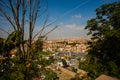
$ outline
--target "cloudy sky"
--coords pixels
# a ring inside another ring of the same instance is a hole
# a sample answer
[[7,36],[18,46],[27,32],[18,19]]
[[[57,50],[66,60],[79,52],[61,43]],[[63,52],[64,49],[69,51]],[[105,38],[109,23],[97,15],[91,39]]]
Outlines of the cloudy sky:
[[[57,28],[52,32],[48,35],[47,34],[49,40],[50,39],[59,39],[72,38],[76,38],[86,36],[87,32],[87,30],[84,30],[84,28],[87,24],[87,20],[88,20],[95,17],[95,9],[99,7],[100,7],[100,5],[107,3],[109,3],[114,2],[119,0],[48,0],[48,9],[46,14],[49,16],[49,21],[56,21],[45,30],[47,31],[51,29],[56,26],[58,26],[58,28]],[[11,30],[10,25],[5,22],[2,22],[2,19],[0,22],[0,28],[7,30],[8,30],[9,33]],[[41,25],[41,21],[44,21],[45,17],[44,17],[37,19],[36,29],[34,31],[35,34],[39,29],[42,24]],[[0,31],[0,36],[6,36],[3,31]],[[26,31],[24,32],[28,32],[27,30],[28,30],[27,28]]]

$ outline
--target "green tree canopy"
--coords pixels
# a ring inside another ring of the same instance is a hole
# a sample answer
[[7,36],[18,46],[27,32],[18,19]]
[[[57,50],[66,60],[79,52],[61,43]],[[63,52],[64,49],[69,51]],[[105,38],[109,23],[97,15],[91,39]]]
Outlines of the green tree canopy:
[[100,75],[101,74],[105,74],[116,77],[120,78],[119,72],[120,72],[120,41],[120,10],[120,2],[115,2],[110,4],[105,4],[100,7],[96,9],[96,17],[91,19],[92,20],[88,20],[87,24],[88,25],[84,28],[89,30],[88,35],[92,35],[91,41],[89,42],[90,46],[90,48],[88,54],[90,58],[90,62],[88,59],[90,65],[85,68],[84,66],[84,69],[89,70],[87,71],[93,73],[94,77],[94,78]]

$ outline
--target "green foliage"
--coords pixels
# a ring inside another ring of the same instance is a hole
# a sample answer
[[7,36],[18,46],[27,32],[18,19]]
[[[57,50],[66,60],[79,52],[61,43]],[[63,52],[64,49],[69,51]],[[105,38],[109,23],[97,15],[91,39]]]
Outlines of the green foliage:
[[[31,55],[30,57],[32,58],[28,60],[30,61],[26,61],[26,58],[24,57],[20,58],[20,54],[17,53],[19,52],[14,53],[15,56],[12,59],[10,52],[12,49],[16,49],[20,46],[19,45],[23,43],[24,42],[20,41],[19,37],[21,33],[20,31],[15,31],[11,33],[6,40],[2,39],[0,39],[0,48],[1,46],[0,53],[2,53],[0,56],[4,56],[0,58],[0,80],[25,80],[25,76],[26,76],[30,79],[29,80],[33,78],[38,77],[40,74],[40,68],[38,67],[39,61],[40,56],[39,58],[39,55],[41,54],[34,53],[34,56]],[[29,69],[29,71],[26,75],[26,73]]]
[[52,52],[48,52],[38,51],[37,54],[42,55],[47,55],[54,54]]
[[56,42],[59,44],[64,44],[74,46],[77,44],[80,44],[77,42],[69,43],[66,41],[62,41],[64,42]]
[[57,76],[57,74],[55,72],[51,71],[46,75],[46,76],[44,80],[56,80]]
[[89,75],[87,75],[91,77],[91,79],[94,79],[98,76],[103,73],[102,68],[104,67],[100,64],[94,63],[90,63],[89,61],[89,64],[86,60],[85,62],[80,62],[79,64],[79,68],[89,72]]
[[[40,53],[41,49],[38,50],[38,48],[40,48],[42,46],[43,42],[40,41],[40,43],[42,44],[39,44],[39,43],[39,41],[37,41],[37,45],[38,43],[39,45],[40,46],[37,46],[36,51],[33,51],[34,54],[31,54],[29,60],[26,60],[26,58],[24,56],[20,58],[20,53],[19,55],[17,51],[14,55],[16,56],[12,58],[11,57],[10,51],[13,49],[15,49],[19,47],[19,45],[23,43],[19,38],[20,38],[19,35],[20,37],[20,33],[19,31],[15,31],[11,33],[6,40],[5,40],[1,38],[0,39],[0,47],[1,45],[0,53],[2,53],[1,56],[3,55],[3,59],[1,59],[0,64],[0,80],[25,80],[26,78],[24,77],[28,77],[27,78],[28,79],[31,80],[34,78],[39,77],[42,72],[45,73],[45,68],[43,67],[47,67],[45,66],[49,65],[54,62],[54,61],[53,57],[50,57],[47,61],[46,59],[42,59],[42,56],[45,55],[49,55],[52,53],[50,52],[41,52]],[[43,66],[41,68],[37,66],[39,65]],[[50,75],[51,77],[51,72]],[[53,74],[52,76],[54,77]]]
[[120,52],[120,22],[119,24],[120,18],[120,2],[115,2],[110,4],[105,4],[101,6],[102,7],[96,9],[96,18],[94,18],[90,20],[88,20],[87,24],[88,25],[84,28],[89,30],[89,32],[88,34],[92,35],[92,40],[89,42],[90,48],[88,52],[89,58],[89,60],[85,62],[80,62],[80,63],[79,67],[86,70],[86,71],[90,72],[90,76],[93,78],[95,78],[101,74],[105,74],[116,77],[120,78],[119,74],[120,70]]
[[1,60],[0,65],[0,75],[1,75],[0,79],[5,80],[23,80],[24,75],[23,74],[21,71],[21,67],[23,68],[25,67],[22,67],[23,66],[19,64],[18,59],[19,61],[18,57],[14,58],[11,58],[10,50],[11,52],[11,50],[16,48],[16,47],[20,45],[20,43],[18,39],[19,39],[18,36],[20,35],[20,31],[15,31],[11,33],[5,41],[5,39],[1,39],[0,42],[1,43],[0,46],[1,46],[0,53],[3,53],[1,54],[0,55],[1,56],[2,56],[0,60]]
[[63,66],[66,67],[67,65],[67,64],[66,60],[62,59]]
[[53,57],[49,57],[48,61],[47,59],[41,59],[39,62],[39,64],[43,66],[44,67],[48,65],[49,65],[54,62],[54,61]]
[[3,54],[5,57],[9,57],[10,54],[9,54],[11,50],[16,48],[17,47],[22,43],[19,39],[19,37],[21,33],[20,31],[13,31],[8,37],[6,40],[2,39],[0,41],[0,47],[1,45],[0,53],[5,53]]
[[0,75],[1,75],[0,79],[3,80],[24,80],[24,73],[23,72],[25,71],[25,67],[23,63],[21,61],[17,61],[19,60],[14,58],[11,59],[7,58],[8,59],[4,59],[0,64]]
[[76,73],[77,71],[78,70],[74,67],[71,67],[72,71]]

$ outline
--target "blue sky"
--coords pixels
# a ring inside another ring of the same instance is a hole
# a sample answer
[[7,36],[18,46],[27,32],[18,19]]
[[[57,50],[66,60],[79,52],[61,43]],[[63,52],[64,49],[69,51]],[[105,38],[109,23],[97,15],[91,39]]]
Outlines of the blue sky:
[[[46,14],[49,15],[49,21],[53,21],[56,20],[56,22],[47,28],[46,31],[50,30],[51,29],[56,26],[60,26],[59,27],[48,35],[48,39],[65,39],[72,38],[72,39],[81,37],[86,36],[87,36],[86,33],[87,35],[87,30],[84,30],[84,28],[87,24],[87,20],[88,20],[95,17],[96,16],[95,13],[95,9],[101,6],[102,4],[114,2],[119,0],[48,0],[48,9]],[[35,28],[34,32],[37,32],[42,24],[41,22],[44,21],[45,17],[44,18],[45,14],[44,16],[38,19],[37,18],[36,30]],[[2,28],[9,31],[9,32],[11,31],[10,26],[10,25],[6,23],[8,22],[2,22],[1,20],[0,24],[0,28]],[[1,36],[5,36],[7,35],[2,32],[0,32],[1,35],[0,36],[3,35]],[[26,31],[24,32],[28,32],[27,30],[28,30],[27,28]],[[44,1],[46,0],[42,0]]]
[[87,32],[87,30],[84,30],[85,25],[86,27],[87,21],[88,20],[95,17],[96,16],[95,13],[95,9],[101,6],[102,4],[109,3],[117,1],[118,0],[48,0],[48,13],[53,20],[57,18],[58,17],[60,18],[58,19],[57,20],[54,24],[55,25],[51,25],[54,26],[59,25],[59,27],[54,31],[47,36],[50,38],[57,38],[61,39],[68,38],[76,38],[86,36]]

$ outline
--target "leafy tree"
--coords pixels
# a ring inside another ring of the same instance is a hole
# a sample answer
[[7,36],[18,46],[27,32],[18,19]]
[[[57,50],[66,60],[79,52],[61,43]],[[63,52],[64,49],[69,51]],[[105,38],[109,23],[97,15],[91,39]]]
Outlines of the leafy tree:
[[54,61],[53,57],[50,57],[48,60],[43,58],[44,59],[40,59],[39,64],[43,67],[47,66],[54,62],[55,60]]
[[[24,64],[20,64],[21,62],[20,60],[19,62],[20,56],[17,56],[13,58],[10,56],[13,54],[10,53],[11,51],[12,50],[16,48],[16,47],[20,45],[20,43],[18,39],[18,37],[20,33],[19,31],[15,31],[11,33],[6,40],[2,41],[1,48],[1,53],[0,51],[2,58],[1,56],[0,69],[0,75],[1,75],[0,79],[3,80],[23,80],[24,78],[24,73],[23,75],[22,70],[26,69],[25,68]],[[16,54],[16,53],[17,52],[13,53]],[[22,66],[23,69],[21,69]]]
[[57,78],[57,74],[55,72],[51,71],[46,75],[46,76],[44,80],[56,80]]
[[[86,63],[82,63],[80,67],[90,72],[90,76],[93,78],[95,78],[101,74],[105,74],[116,77],[120,78],[119,72],[120,72],[120,54],[120,22],[119,24],[120,18],[120,1],[109,4],[105,4],[100,7],[96,9],[96,17],[90,20],[88,20],[87,25],[85,28],[86,29],[90,30],[89,31],[88,35],[92,35],[91,41],[89,41],[90,48],[88,52],[88,53],[90,60]],[[82,64],[89,65],[85,67],[82,67]]]
[[67,65],[67,64],[66,60],[62,59],[63,68],[64,67],[68,66]]

